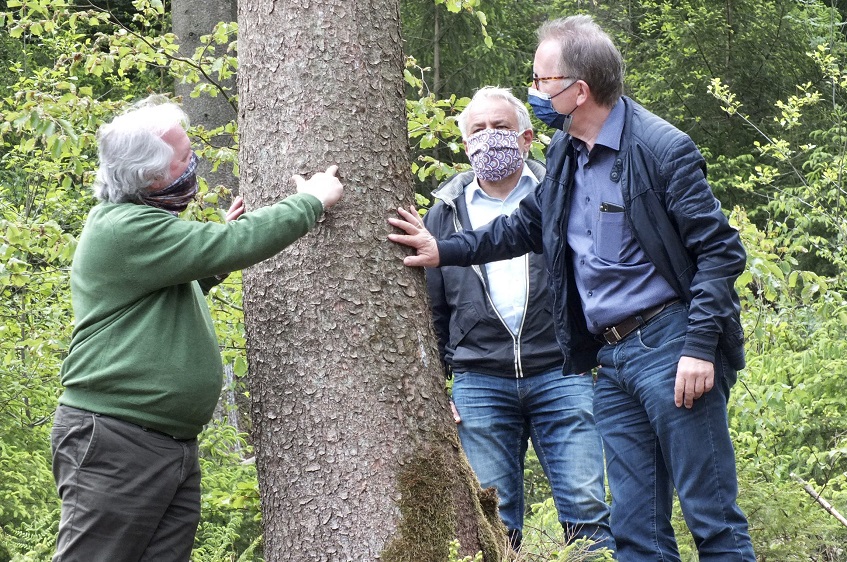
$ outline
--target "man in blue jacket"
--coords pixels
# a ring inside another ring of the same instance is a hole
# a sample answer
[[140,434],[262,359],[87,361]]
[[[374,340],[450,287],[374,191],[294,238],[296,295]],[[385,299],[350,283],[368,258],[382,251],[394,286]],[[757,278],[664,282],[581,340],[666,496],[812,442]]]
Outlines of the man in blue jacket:
[[[547,278],[542,256],[535,254],[525,255],[480,266],[427,268],[426,276],[441,357],[454,379],[452,390],[461,445],[483,488],[493,487],[498,491],[500,516],[507,528],[513,549],[520,549],[524,510],[524,463],[529,437],[551,486],[560,521],[568,539],[587,538],[594,542],[593,550],[603,547],[614,549],[608,524],[609,509],[605,501],[603,453],[592,410],[593,376],[563,373],[564,358],[555,336]],[[473,171],[461,173],[448,180],[432,195],[440,200],[423,218],[427,229],[440,240],[458,231],[483,226],[497,216],[511,213],[544,177],[544,166],[527,158],[533,136],[528,108],[507,89],[488,87],[480,89],[457,119]]]
[[540,29],[529,100],[537,117],[558,130],[547,151],[547,172],[544,181],[510,216],[437,242],[405,209],[390,223],[406,233],[389,235],[389,239],[416,248],[417,255],[404,258],[408,266],[468,265],[498,260],[532,251],[544,254],[554,304],[553,315],[567,371],[580,372],[599,364],[593,412],[605,446],[608,477],[613,499],[611,523],[620,561],[680,561],[671,521],[674,487],[702,562],[755,561],[746,519],[736,502],[738,490],[733,448],[727,425],[727,399],[737,371],[745,365],[739,301],[733,284],[745,267],[746,255],[737,232],[730,226],[706,180],[704,159],[688,136],[623,95],[623,66],[620,53],[605,33],[587,16],[575,16],[545,23]]

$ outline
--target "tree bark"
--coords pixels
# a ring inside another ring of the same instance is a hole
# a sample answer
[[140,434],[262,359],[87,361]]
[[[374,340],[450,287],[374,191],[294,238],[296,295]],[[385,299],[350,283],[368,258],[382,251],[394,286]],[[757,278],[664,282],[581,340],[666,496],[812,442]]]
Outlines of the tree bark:
[[387,242],[387,217],[414,201],[407,142],[398,0],[240,0],[239,95],[241,190],[249,209],[271,204],[293,191],[292,173],[312,174],[336,162],[346,194],[309,235],[278,256],[244,271],[244,301],[253,423],[263,513],[265,560],[363,560],[431,562],[447,560],[449,541],[459,538],[463,555],[483,551],[488,562],[499,560],[505,536],[496,514],[496,497],[481,492],[459,449],[430,318],[422,271],[402,266],[402,249]]
[[[179,40],[179,56],[189,59],[201,45],[200,36],[211,34],[217,23],[237,21],[237,0],[215,0],[211,2],[204,0],[172,0],[172,9],[173,30]],[[176,94],[182,98],[182,106],[189,116],[193,124],[204,126],[207,131],[228,124],[237,117],[232,106],[222,94],[215,97],[207,95],[192,98],[190,94],[195,85],[176,82],[174,88]],[[198,164],[197,174],[206,179],[210,187],[222,185],[236,193],[238,185],[231,166],[227,164],[219,166],[217,170],[213,171],[211,161],[202,158]],[[212,146],[232,146],[233,140],[230,136],[220,135],[207,140]],[[233,92],[236,85],[234,79],[222,80],[221,86]]]

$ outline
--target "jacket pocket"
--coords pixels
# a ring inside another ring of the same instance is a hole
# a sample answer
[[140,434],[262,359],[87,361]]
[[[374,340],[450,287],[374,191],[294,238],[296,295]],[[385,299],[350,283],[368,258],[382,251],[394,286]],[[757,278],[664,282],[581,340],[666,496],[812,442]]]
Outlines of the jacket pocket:
[[449,340],[451,348],[455,350],[467,335],[480,321],[480,316],[473,305],[468,305],[460,308],[451,316]]

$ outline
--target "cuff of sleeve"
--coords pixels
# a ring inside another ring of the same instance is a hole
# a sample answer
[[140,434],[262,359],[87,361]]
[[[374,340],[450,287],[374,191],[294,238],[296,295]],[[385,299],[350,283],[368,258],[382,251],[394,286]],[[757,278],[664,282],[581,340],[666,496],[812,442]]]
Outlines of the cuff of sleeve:
[[719,338],[718,334],[695,332],[688,332],[685,337],[685,341],[681,355],[715,363],[718,342]]
[[453,240],[436,240],[439,258],[439,266],[452,265],[466,266],[471,264],[464,263],[463,254],[461,247],[461,242]]
[[302,192],[301,193],[297,193],[291,196],[294,197],[300,197],[309,202],[315,211],[318,217],[322,215],[324,211],[324,205],[322,201],[317,197],[311,194]]

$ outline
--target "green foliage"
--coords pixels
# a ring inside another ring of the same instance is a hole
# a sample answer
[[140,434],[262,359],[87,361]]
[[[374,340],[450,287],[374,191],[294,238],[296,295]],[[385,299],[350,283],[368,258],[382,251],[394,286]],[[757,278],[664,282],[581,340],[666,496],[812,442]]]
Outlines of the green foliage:
[[460,544],[458,540],[450,541],[447,562],[483,562],[483,556],[481,551],[474,556],[466,556],[459,559],[459,554]]
[[[418,67],[414,58],[408,57],[404,77],[407,83],[418,91],[421,98],[406,100],[408,131],[413,154],[416,158],[412,164],[412,173],[422,182],[430,178],[440,182],[456,173],[469,169],[471,165],[455,161],[456,155],[464,153],[457,121],[458,116],[470,100],[469,98],[458,98],[454,95],[447,99],[437,99],[434,93],[424,94],[425,83],[424,76],[426,70]],[[442,149],[440,152],[431,149]]]
[[424,67],[432,69],[432,92],[440,99],[452,94],[465,98],[482,85],[526,86],[531,76],[531,64],[534,47],[534,32],[539,18],[540,4],[533,2],[514,2],[510,0],[439,0],[433,1],[401,0],[401,12],[406,53],[414,54]]
[[260,508],[257,476],[254,463],[244,458],[253,455],[244,435],[238,434],[233,425],[214,422],[200,436],[201,457],[200,462],[203,476],[201,504],[203,519],[197,533],[192,559],[199,562],[244,561],[262,561]]
[[[847,90],[847,72],[831,53],[844,48],[820,45],[808,55],[828,78],[827,94],[808,84],[798,85],[796,93],[776,102],[772,127],[755,124],[733,92],[717,77],[711,82],[709,90],[728,115],[740,120],[756,131],[760,138],[753,143],[761,158],[744,168],[738,182],[747,189],[762,191],[768,196],[765,204],[750,213],[753,220],[763,225],[784,253],[790,253],[803,269],[812,269],[824,275],[834,277],[836,283],[843,284],[847,263],[845,244],[847,237],[847,219],[844,212],[847,201],[844,174],[847,157],[847,119],[842,101]],[[828,112],[827,124],[823,130],[815,128],[821,112],[825,107]],[[807,114],[816,111],[809,125]],[[775,128],[779,134],[768,132],[765,128]],[[827,97],[831,98],[826,105],[821,102]]]
[[55,538],[58,531],[59,513],[58,504],[52,505],[52,509],[40,513],[39,517],[31,519],[19,526],[0,527],[0,559],[12,562],[40,562],[51,559],[55,545]]
[[605,548],[592,552],[588,550],[596,543],[586,539],[578,539],[571,541],[564,535],[552,497],[531,506],[531,514],[526,520],[524,528],[524,540],[520,551],[514,558],[515,562],[545,562],[549,561],[570,562],[596,562],[613,560],[612,551]]
[[[773,125],[755,122],[723,81],[713,80],[709,88],[728,114],[757,132],[760,138],[755,145],[760,158],[744,161],[736,169],[735,184],[770,193],[764,205],[752,210],[763,227],[757,227],[740,208],[732,214],[748,249],[748,268],[737,282],[744,309],[743,322],[748,338],[748,365],[730,401],[730,426],[736,446],[742,506],[749,515],[755,549],[764,560],[842,560],[847,530],[806,496],[791,474],[813,483],[835,506],[847,505],[847,428],[842,376],[846,370],[843,328],[847,315],[845,296],[844,214],[837,211],[843,206],[844,118],[839,101],[844,88],[843,73],[827,55],[832,47],[819,47],[809,54],[831,78],[827,124],[823,130],[816,128],[821,118],[823,93],[808,84],[799,85],[796,93],[774,103]],[[768,127],[781,131],[782,137],[767,131]],[[805,268],[806,263],[816,266],[817,272]],[[806,117],[810,110],[816,111],[812,119]]]
[[486,29],[487,18],[486,14],[478,9],[481,3],[480,0],[434,0],[434,6],[444,5],[450,13],[458,14],[464,10],[473,15],[478,20],[483,38],[484,45],[490,49],[494,44]]

